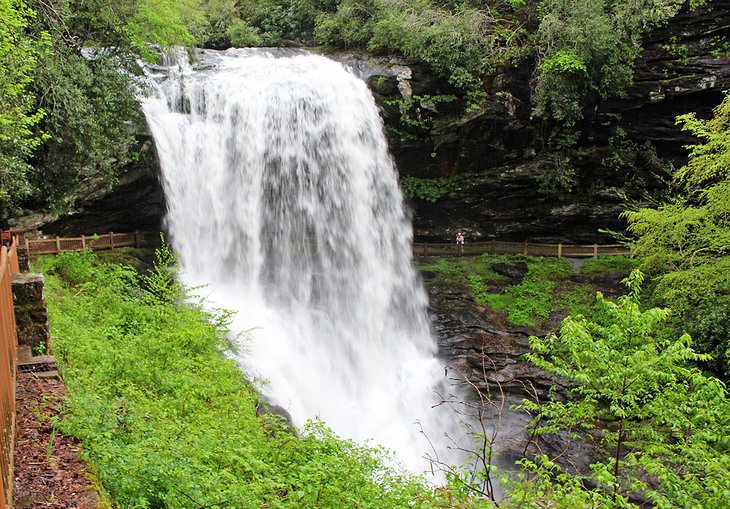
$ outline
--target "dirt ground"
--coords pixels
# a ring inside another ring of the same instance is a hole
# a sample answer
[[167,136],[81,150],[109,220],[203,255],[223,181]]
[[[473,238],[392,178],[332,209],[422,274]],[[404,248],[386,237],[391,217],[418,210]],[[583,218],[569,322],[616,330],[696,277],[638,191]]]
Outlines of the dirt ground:
[[52,416],[59,416],[59,407],[65,394],[65,387],[60,380],[40,378],[31,373],[18,373],[16,390],[17,430],[15,454],[15,509],[23,509],[53,507],[75,509],[95,509],[100,502],[91,482],[86,477],[86,465],[78,459],[79,446],[69,438],[54,430]]

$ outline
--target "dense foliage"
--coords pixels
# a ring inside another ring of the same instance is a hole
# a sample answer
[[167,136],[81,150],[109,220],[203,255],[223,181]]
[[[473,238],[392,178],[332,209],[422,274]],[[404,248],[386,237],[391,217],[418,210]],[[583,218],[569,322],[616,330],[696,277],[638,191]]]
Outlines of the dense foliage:
[[41,142],[41,137],[34,133],[33,129],[43,116],[43,112],[33,109],[34,98],[31,89],[31,85],[39,54],[46,40],[34,40],[23,37],[23,33],[34,14],[25,4],[11,0],[0,0],[0,91],[0,219],[6,218],[11,207],[15,206],[18,201],[30,193],[30,188],[27,181],[27,175],[30,170],[27,159]]
[[642,255],[642,268],[656,279],[655,295],[658,301],[675,309],[680,323],[695,335],[702,350],[715,354],[715,367],[721,372],[729,372],[730,324],[726,317],[730,314],[730,256],[730,183],[730,95],[716,108],[714,118],[707,120],[698,119],[694,114],[682,115],[677,121],[701,141],[690,148],[689,162],[674,173],[672,194],[666,202],[655,208],[641,208],[626,212],[630,231],[636,235],[636,251]]
[[[642,37],[651,29],[665,23],[680,11],[686,2],[679,0],[651,0],[640,4],[627,0],[548,0],[540,2],[531,0],[492,0],[488,2],[420,0],[340,0],[334,12],[323,12],[316,17],[315,35],[318,41],[334,45],[366,47],[372,51],[394,50],[431,65],[460,90],[480,90],[485,77],[527,58],[536,61],[534,104],[534,114],[570,125],[576,122],[600,100],[622,94],[633,78],[633,64],[640,51]],[[704,0],[689,2],[692,9],[702,5]]]
[[36,203],[63,211],[72,206],[75,192],[80,185],[91,179],[108,183],[113,182],[119,165],[134,160],[135,123],[139,114],[134,95],[134,76],[138,71],[136,60],[141,53],[147,54],[149,43],[168,44],[194,42],[180,16],[186,4],[169,1],[138,1],[126,0],[112,3],[96,1],[84,2],[82,6],[66,0],[51,2],[27,0],[36,13],[25,35],[28,40],[43,38],[49,42],[39,57],[31,86],[35,99],[35,107],[46,113],[38,127],[48,139],[33,161],[36,169],[28,178]]
[[266,413],[256,389],[248,384],[234,361],[224,354],[232,348],[225,336],[227,314],[206,311],[187,297],[186,292],[169,277],[170,251],[163,245],[154,270],[144,277],[140,288],[133,270],[117,264],[101,264],[91,253],[70,253],[42,260],[38,268],[46,272],[54,351],[62,368],[69,392],[65,419],[58,425],[82,441],[84,454],[112,499],[122,507],[156,507],[193,508],[215,506],[248,508],[355,507],[387,508],[436,506],[439,495],[431,492],[422,481],[385,466],[387,455],[381,450],[366,448],[338,438],[321,423],[310,423],[300,435],[289,429],[279,417]]
[[[73,191],[87,179],[99,179],[103,182],[112,182],[115,176],[114,165],[133,160],[134,127],[132,122],[138,114],[132,87],[138,54],[149,54],[148,44],[192,43],[194,39],[189,33],[183,18],[187,4],[173,1],[125,0],[114,2],[87,1],[81,4],[64,0],[3,0],[0,4],[0,177],[0,220],[6,220],[26,198],[38,205],[65,208],[72,204]],[[83,50],[91,46],[105,49]]]
[[461,183],[461,178],[457,176],[426,179],[410,176],[404,176],[400,182],[400,186],[403,193],[406,197],[419,199],[431,202],[436,202],[444,196],[457,189]]
[[[638,54],[642,35],[673,17],[685,2],[677,0],[651,0],[640,5],[630,1],[554,0],[492,0],[480,3],[467,0],[237,0],[122,0],[117,2],[54,0],[3,0],[0,10],[6,23],[0,29],[1,110],[0,157],[4,166],[0,180],[0,219],[13,214],[24,199],[32,197],[32,204],[64,211],[72,208],[78,186],[88,181],[111,184],[120,166],[138,158],[134,141],[138,117],[132,91],[138,56],[154,57],[149,45],[207,45],[211,47],[281,45],[291,42],[362,48],[377,52],[397,52],[429,65],[453,85],[447,92],[471,109],[479,107],[488,78],[519,62],[534,63],[533,98],[534,114],[572,125],[601,100],[621,93],[632,80],[633,61]],[[82,48],[106,48],[89,53]],[[705,1],[694,0],[692,8]]]
[[[575,479],[565,473],[557,473],[554,465],[543,459],[530,467],[547,478],[562,477],[572,507],[594,506],[589,502],[599,500],[602,507],[639,507],[633,501],[646,499],[655,507],[687,507],[720,508],[730,505],[730,407],[724,383],[704,375],[692,365],[705,357],[692,350],[690,337],[668,334],[665,323],[669,315],[669,309],[654,308],[644,311],[640,309],[638,295],[643,276],[636,270],[625,280],[631,293],[612,302],[599,295],[592,320],[580,316],[570,317],[563,322],[559,334],[530,340],[535,353],[527,355],[533,363],[564,380],[563,393],[544,403],[526,402],[524,407],[535,413],[535,427],[537,434],[547,434],[562,430],[591,430],[582,437],[594,437],[601,455],[583,481],[568,483],[565,479]],[[587,479],[593,488],[587,490],[581,487]]]
[[[633,64],[640,51],[642,37],[650,29],[667,22],[684,6],[685,2],[680,0],[650,0],[639,4],[631,1],[597,0],[547,0],[539,5],[540,22],[536,35],[536,48],[538,64],[538,77],[535,96],[536,102],[535,113],[544,116],[551,117],[570,125],[581,119],[585,110],[596,105],[599,100],[620,95],[633,80]],[[691,2],[693,8],[703,4],[704,0]]]

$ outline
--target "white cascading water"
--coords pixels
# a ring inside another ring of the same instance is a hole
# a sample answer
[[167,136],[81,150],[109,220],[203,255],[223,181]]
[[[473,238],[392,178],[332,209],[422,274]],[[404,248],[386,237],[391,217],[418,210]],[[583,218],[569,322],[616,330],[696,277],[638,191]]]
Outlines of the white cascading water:
[[240,360],[244,368],[266,381],[264,392],[267,398],[288,410],[297,426],[312,418],[320,418],[340,435],[392,448],[409,469],[422,472],[429,467],[423,455],[432,452],[419,426],[435,444],[452,426],[452,415],[432,408],[438,399],[434,392],[445,376],[428,323],[426,295],[412,265],[412,233],[375,102],[365,83],[328,58],[302,53],[278,57],[260,50],[230,50],[224,53],[206,52],[206,63],[197,70],[177,63],[156,79],[156,92],[143,100],[143,108],[157,145],[168,208],[166,222],[186,283],[204,284],[213,304],[235,311],[234,331],[251,331]]

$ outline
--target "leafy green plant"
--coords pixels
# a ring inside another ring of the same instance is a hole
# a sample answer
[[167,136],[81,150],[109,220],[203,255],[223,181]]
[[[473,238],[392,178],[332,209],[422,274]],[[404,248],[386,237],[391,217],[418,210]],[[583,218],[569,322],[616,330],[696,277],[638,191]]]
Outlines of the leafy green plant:
[[671,36],[666,44],[662,45],[665,50],[673,57],[675,58],[681,63],[685,64],[689,62],[689,55],[688,57],[689,50],[686,44],[679,43],[676,36]]
[[44,110],[35,108],[32,83],[32,79],[37,69],[39,57],[48,41],[45,35],[35,40],[23,35],[35,13],[22,1],[0,0],[0,7],[0,53],[0,165],[3,169],[0,175],[0,220],[6,220],[14,207],[18,205],[21,199],[31,193],[32,189],[28,178],[31,168],[26,161],[42,143],[44,137],[33,131],[35,127],[44,116]]
[[589,258],[584,261],[581,270],[581,274],[614,273],[618,273],[628,275],[640,263],[636,259],[628,256],[606,255],[600,255],[597,257]]
[[401,179],[401,188],[405,196],[412,198],[416,198],[431,202],[436,202],[447,194],[458,189],[463,179],[459,176],[434,178],[430,179],[426,179],[410,176],[406,176]]
[[[558,334],[530,340],[534,352],[525,356],[537,366],[568,382],[564,395],[556,395],[548,402],[525,401],[521,407],[535,413],[537,434],[549,434],[560,430],[591,429],[600,439],[602,458],[592,465],[594,484],[612,500],[608,507],[629,507],[628,496],[638,491],[661,507],[687,507],[698,503],[703,507],[721,508],[730,502],[730,493],[726,489],[730,480],[730,444],[726,438],[730,425],[730,408],[723,384],[692,367],[692,363],[708,358],[692,350],[690,336],[667,336],[663,325],[669,316],[669,310],[657,308],[642,311],[639,304],[639,294],[644,275],[635,270],[625,280],[630,293],[613,302],[598,294],[593,321],[577,316],[566,318]],[[648,474],[655,480],[655,484],[643,481]]]
[[142,508],[165,507],[188,508],[221,505],[228,507],[409,508],[417,500],[420,507],[436,507],[441,497],[419,479],[387,466],[392,460],[387,452],[337,438],[323,423],[311,423],[294,433],[276,416],[260,412],[259,393],[249,383],[228,354],[227,315],[206,310],[178,284],[169,268],[174,256],[163,243],[153,271],[144,277],[144,289],[139,287],[134,270],[113,264],[104,264],[92,253],[69,253],[39,260],[34,269],[45,271],[54,352],[62,368],[69,393],[59,430],[77,437],[83,445],[83,457],[92,464],[99,481],[117,506]]
[[[708,310],[706,303],[730,291],[730,257],[726,256],[730,250],[730,172],[726,163],[730,152],[730,95],[726,95],[721,104],[716,108],[714,117],[708,120],[699,119],[693,114],[679,116],[677,122],[703,142],[691,146],[688,163],[674,173],[672,182],[673,192],[666,202],[655,208],[641,208],[624,212],[630,230],[636,237],[635,252],[641,256],[641,268],[655,278],[655,297],[658,302],[669,305],[676,311],[679,326],[683,327],[685,318],[696,309]],[[710,351],[728,348],[727,338],[713,337],[721,343],[712,345],[699,336],[697,342]],[[704,328],[699,328],[696,332],[701,333]]]
[[569,195],[576,184],[576,170],[571,164],[571,157],[558,153],[554,153],[549,159],[538,179],[538,192],[542,194],[563,198]]

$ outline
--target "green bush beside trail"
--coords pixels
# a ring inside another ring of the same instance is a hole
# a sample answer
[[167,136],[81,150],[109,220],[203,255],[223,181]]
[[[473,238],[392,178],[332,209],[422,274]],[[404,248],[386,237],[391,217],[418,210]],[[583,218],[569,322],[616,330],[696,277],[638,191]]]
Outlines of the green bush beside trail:
[[84,458],[92,465],[105,489],[119,507],[149,508],[156,507],[186,508],[211,507],[261,508],[431,507],[433,494],[422,480],[385,466],[387,453],[338,438],[321,423],[310,423],[301,434],[292,433],[277,417],[259,412],[260,402],[257,391],[248,384],[235,362],[225,355],[231,350],[225,337],[228,313],[211,313],[190,299],[183,288],[173,282],[166,267],[169,253],[164,248],[155,270],[139,284],[134,270],[117,264],[103,264],[91,253],[69,253],[41,260],[36,268],[45,272],[52,333],[52,348],[62,368],[69,392],[64,419],[58,424],[64,432],[80,438]]

